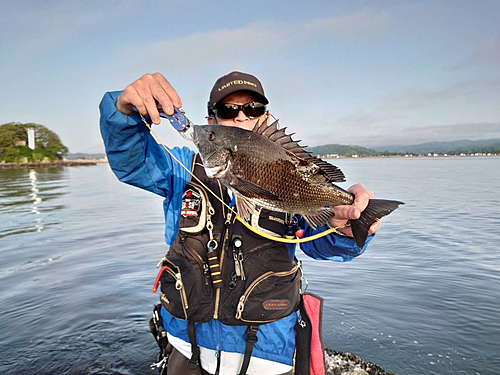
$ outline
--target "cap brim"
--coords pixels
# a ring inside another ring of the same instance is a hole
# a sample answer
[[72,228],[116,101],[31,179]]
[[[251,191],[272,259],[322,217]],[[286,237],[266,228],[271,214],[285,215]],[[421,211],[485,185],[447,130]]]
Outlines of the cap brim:
[[241,91],[243,92],[247,92],[255,96],[261,102],[266,105],[270,102],[268,100],[266,97],[259,93],[255,91],[247,89],[242,89],[238,87],[231,87],[225,90],[228,90],[224,92],[224,95],[215,102],[211,103],[211,105],[213,108],[216,104],[220,102],[229,95],[235,92]]

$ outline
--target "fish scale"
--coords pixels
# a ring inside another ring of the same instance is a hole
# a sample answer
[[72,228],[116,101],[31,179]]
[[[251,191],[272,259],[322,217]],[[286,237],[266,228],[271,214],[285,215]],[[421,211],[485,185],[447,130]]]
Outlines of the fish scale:
[[[272,207],[272,209],[288,213],[291,209],[294,213],[303,212],[315,213],[318,205],[322,207],[343,204],[352,204],[354,200],[353,195],[332,184],[311,185],[297,171],[296,163],[293,163],[293,157],[281,151],[282,147],[260,135],[261,139],[256,142],[251,141],[238,147],[239,152],[233,154],[233,163],[239,167],[232,171],[240,177],[264,187],[283,200],[279,201],[271,199],[257,199],[261,204]],[[274,163],[270,162],[264,163],[268,159],[270,154],[282,154],[273,158]]]

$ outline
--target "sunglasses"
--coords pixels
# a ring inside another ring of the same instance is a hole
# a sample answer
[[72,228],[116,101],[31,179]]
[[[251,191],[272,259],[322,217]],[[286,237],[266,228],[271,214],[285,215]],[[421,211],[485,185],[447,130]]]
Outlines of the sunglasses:
[[266,112],[266,105],[258,102],[251,102],[243,105],[231,104],[218,104],[213,108],[217,116],[222,119],[233,119],[237,117],[240,111],[243,111],[246,116],[250,118],[253,118],[261,116]]

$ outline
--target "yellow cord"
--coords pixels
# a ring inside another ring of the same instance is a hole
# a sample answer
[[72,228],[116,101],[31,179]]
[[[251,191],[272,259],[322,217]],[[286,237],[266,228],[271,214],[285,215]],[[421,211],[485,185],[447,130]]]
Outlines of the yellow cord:
[[157,140],[177,163],[178,163],[207,190],[226,207],[230,210],[235,214],[237,219],[246,227],[253,232],[267,239],[272,240],[277,242],[288,243],[302,243],[311,241],[320,238],[337,231],[337,230],[346,226],[346,224],[335,228],[331,228],[323,232],[305,238],[293,239],[289,239],[271,236],[256,229],[250,225],[242,218],[238,214],[234,209],[227,204],[219,197],[196,176],[184,165],[180,162],[164,144],[158,136],[154,132],[151,127],[145,119],[141,116],[142,119],[150,131]]

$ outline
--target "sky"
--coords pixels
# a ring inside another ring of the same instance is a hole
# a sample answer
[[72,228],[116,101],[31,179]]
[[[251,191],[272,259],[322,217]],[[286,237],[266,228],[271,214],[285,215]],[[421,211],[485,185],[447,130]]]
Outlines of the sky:
[[[209,91],[217,78],[234,70],[254,74],[262,81],[272,114],[307,146],[335,143],[373,147],[387,145],[459,140],[500,138],[500,1],[292,1],[261,1],[243,2],[227,1],[209,2],[193,0],[144,1],[10,1],[2,0],[0,31],[0,124],[14,122],[43,124],[58,134],[71,152],[97,153],[104,150],[99,131],[99,103],[105,92],[121,90],[146,73],[161,72],[181,96],[188,117],[196,124],[204,124]],[[165,122],[155,128],[161,140],[171,146],[188,144]]]

